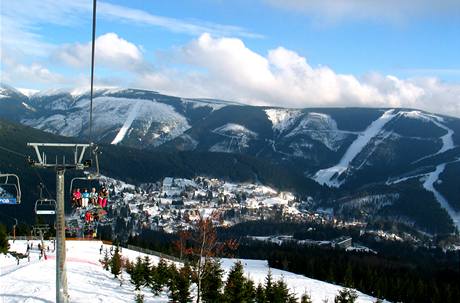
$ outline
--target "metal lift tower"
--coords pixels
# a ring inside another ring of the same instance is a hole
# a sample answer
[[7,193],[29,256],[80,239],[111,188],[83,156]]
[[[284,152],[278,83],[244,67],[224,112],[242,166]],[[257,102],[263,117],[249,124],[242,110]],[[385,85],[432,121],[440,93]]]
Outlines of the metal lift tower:
[[[91,166],[91,160],[84,159],[85,152],[92,148],[92,144],[44,143],[28,143],[27,145],[34,149],[37,157],[37,161],[29,159],[30,166],[40,168],[48,168],[56,170],[56,302],[61,303],[68,303],[68,294],[66,268],[65,223],[65,216],[64,199],[65,189],[64,179],[65,171],[70,169],[83,170]],[[63,156],[61,160],[56,157],[55,163],[48,163],[45,150],[40,151],[40,148],[48,150],[61,151],[64,149],[69,150],[73,150],[74,158],[70,161]]]

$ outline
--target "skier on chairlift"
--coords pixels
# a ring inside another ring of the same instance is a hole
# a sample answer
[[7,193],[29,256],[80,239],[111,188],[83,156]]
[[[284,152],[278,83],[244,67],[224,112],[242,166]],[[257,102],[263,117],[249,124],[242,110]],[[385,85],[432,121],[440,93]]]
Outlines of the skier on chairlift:
[[80,189],[78,188],[74,190],[72,194],[72,205],[77,208],[79,208],[81,205],[81,196]]
[[97,202],[98,197],[98,193],[96,192],[96,188],[93,187],[90,193],[89,194],[89,203],[95,206]]
[[83,208],[87,208],[88,207],[89,197],[90,199],[90,194],[87,189],[84,189],[82,195],[81,193],[82,199],[81,197],[82,202],[82,206]]

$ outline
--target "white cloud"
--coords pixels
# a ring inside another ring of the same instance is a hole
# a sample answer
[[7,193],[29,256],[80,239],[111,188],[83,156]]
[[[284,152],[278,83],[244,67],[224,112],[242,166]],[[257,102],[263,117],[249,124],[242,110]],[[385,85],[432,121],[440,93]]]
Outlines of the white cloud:
[[66,81],[66,77],[60,74],[52,72],[47,68],[39,63],[35,62],[28,64],[22,64],[18,63],[14,60],[4,54],[3,53],[1,57],[2,61],[2,71],[0,81],[6,83],[27,84],[32,82],[37,84],[58,85],[63,85]]
[[207,97],[236,100],[250,104],[295,107],[330,106],[411,107],[451,115],[460,116],[460,85],[443,83],[434,78],[399,79],[392,75],[385,76],[375,73],[359,78],[352,75],[340,74],[325,66],[315,67],[309,65],[306,59],[293,51],[280,47],[269,51],[265,57],[248,48],[239,38],[214,38],[208,34],[203,34],[199,38],[176,50],[170,60],[177,64],[185,64],[188,68],[170,69],[140,74],[134,85],[189,97]]
[[[96,38],[95,47],[95,65],[107,67],[112,69],[131,70],[144,69],[147,64],[144,60],[142,52],[140,48],[134,44],[120,37],[114,33],[107,33]],[[80,44],[79,42],[75,44],[69,44],[58,48],[54,55],[59,60],[64,63],[73,67],[88,69],[91,61],[91,43]]]
[[129,22],[131,24],[148,25],[161,27],[177,33],[183,33],[196,36],[206,32],[212,33],[213,35],[220,36],[232,35],[233,36],[251,38],[260,38],[264,36],[250,31],[238,26],[228,25],[202,21],[190,21],[167,17],[155,15],[143,10],[135,9],[130,8],[105,2],[99,2],[98,7],[98,13],[104,17],[110,18],[119,21]]
[[460,16],[460,1],[456,0],[439,0],[435,1],[429,0],[351,0],[342,1],[332,0],[265,0],[266,2],[275,7],[294,11],[309,15],[318,20],[324,22],[335,22],[342,21],[346,19],[359,20],[367,20],[382,21],[394,23],[402,23],[407,21],[407,18],[417,17],[426,15],[433,16],[442,16],[446,15],[455,16]]
[[[0,30],[1,44],[2,48],[8,47],[12,52],[33,56],[46,56],[56,45],[51,42],[45,30],[49,30],[48,25],[77,28],[84,26],[86,29],[90,29],[92,14],[92,1],[84,0],[21,0],[19,1],[2,1],[0,13],[1,26]],[[102,1],[98,1],[97,8],[97,20],[103,19],[125,24],[134,25],[160,27],[175,33],[181,33],[196,36],[204,32],[209,32],[217,36],[230,35],[240,37],[260,38],[262,36],[237,26],[194,20],[185,20],[155,15],[143,10],[117,5]]]

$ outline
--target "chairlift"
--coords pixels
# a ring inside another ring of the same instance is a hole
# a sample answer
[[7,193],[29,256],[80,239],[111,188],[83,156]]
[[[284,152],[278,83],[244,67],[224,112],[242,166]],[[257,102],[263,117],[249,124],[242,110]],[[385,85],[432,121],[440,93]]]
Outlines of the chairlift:
[[97,146],[93,144],[91,144],[91,160],[86,160],[84,164],[86,165],[84,166],[90,168],[94,162],[95,166],[95,170],[93,171],[87,170],[84,172],[86,176],[72,178],[70,184],[70,189],[69,193],[72,194],[74,187],[75,182],[80,180],[81,181],[89,182],[91,184],[92,181],[98,181],[100,178],[98,155],[100,153]]
[[38,215],[55,215],[56,213],[56,200],[52,199],[43,198],[42,194],[44,185],[40,182],[40,197],[35,203],[35,213]]
[[35,206],[35,213],[38,215],[55,215],[56,213],[56,201],[53,199],[40,199],[36,201]]
[[[0,182],[0,205],[9,205],[20,204],[21,202],[21,192],[20,181],[18,176],[14,174],[0,174],[0,179],[1,179],[5,178],[4,182]],[[8,188],[12,188],[14,193],[14,194],[10,193],[7,189]],[[9,182],[11,178],[15,181],[13,183]]]

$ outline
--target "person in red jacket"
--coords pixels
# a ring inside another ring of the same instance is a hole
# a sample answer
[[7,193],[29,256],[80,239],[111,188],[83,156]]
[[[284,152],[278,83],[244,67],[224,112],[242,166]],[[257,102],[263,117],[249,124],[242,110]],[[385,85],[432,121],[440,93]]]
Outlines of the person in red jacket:
[[79,188],[77,188],[72,194],[72,203],[77,207],[81,207],[81,197],[82,199],[81,193]]
[[104,186],[99,192],[98,201],[99,205],[103,208],[105,208],[107,206],[108,196],[109,196],[108,191]]
[[92,217],[91,213],[88,211],[85,213],[85,222],[88,223],[91,221]]

